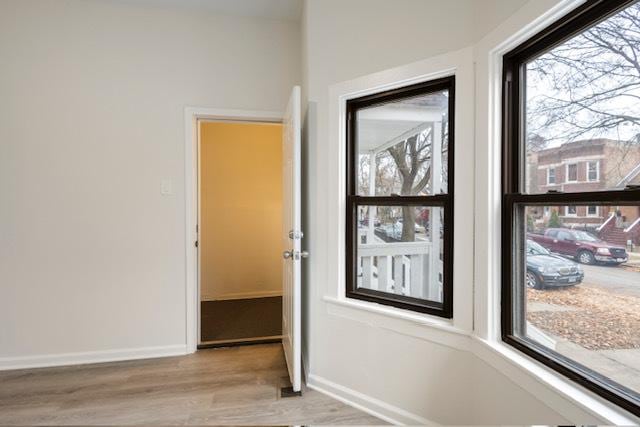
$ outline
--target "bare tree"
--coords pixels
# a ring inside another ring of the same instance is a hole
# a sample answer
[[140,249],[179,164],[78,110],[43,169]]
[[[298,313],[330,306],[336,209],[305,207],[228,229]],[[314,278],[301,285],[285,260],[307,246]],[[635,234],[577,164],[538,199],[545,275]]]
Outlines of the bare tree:
[[[429,128],[410,137],[376,154],[375,161],[375,170],[371,171],[370,159],[368,155],[361,155],[359,159],[359,190],[361,194],[368,194],[370,190],[370,173],[375,173],[375,194],[384,194],[417,195],[429,189],[431,182],[431,176],[433,137],[434,128]],[[402,241],[415,241],[416,211],[415,207],[405,205],[402,209]],[[441,133],[442,149],[442,168],[441,173],[443,185],[446,186],[447,176],[448,128],[448,114],[444,113]],[[395,220],[395,216],[392,209],[388,207],[379,207],[377,211],[378,218],[383,222]]]
[[[423,167],[425,163],[430,162],[431,156],[431,144],[424,141],[421,145],[418,142],[419,135],[416,135],[399,144],[389,148],[388,151],[393,158],[397,167],[398,172],[402,178],[402,182],[400,190],[400,195],[414,195],[418,194],[426,187],[430,180],[431,170],[431,163]],[[402,210],[403,214],[402,241],[413,241],[415,238],[415,223],[416,221],[415,208],[411,206],[404,206]],[[422,175],[416,184],[416,179],[422,170]]]
[[527,103],[528,131],[538,137],[530,140],[531,149],[540,149],[541,136],[546,141],[560,140],[569,141],[581,138],[617,135],[616,139],[637,140],[637,127],[640,123],[640,3],[636,3],[588,30],[556,47],[528,64],[527,71],[527,88],[529,93]]
[[[387,149],[394,161],[397,173],[400,177],[400,195],[417,195],[424,191],[431,184],[433,147],[433,127]],[[403,206],[402,211],[403,221],[401,241],[415,241],[416,211],[415,207],[409,206]],[[446,114],[443,118],[442,134],[440,136],[442,143],[442,170],[437,172],[442,174],[443,182],[446,182],[446,161],[448,142],[448,122]]]

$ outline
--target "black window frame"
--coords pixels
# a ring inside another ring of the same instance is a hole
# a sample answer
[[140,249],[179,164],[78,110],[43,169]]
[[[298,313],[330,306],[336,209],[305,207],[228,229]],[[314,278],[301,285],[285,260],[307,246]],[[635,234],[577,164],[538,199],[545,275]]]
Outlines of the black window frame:
[[525,79],[524,66],[532,59],[636,2],[638,0],[589,0],[585,3],[503,56],[502,155],[502,195],[501,252],[502,257],[501,300],[501,335],[504,342],[613,403],[640,417],[640,401],[637,393],[574,361],[530,339],[516,334],[517,328],[525,322],[523,310],[515,312],[517,297],[521,308],[524,301],[524,294],[520,289],[524,280],[518,277],[518,266],[525,266],[524,252],[518,240],[526,226],[523,211],[525,206],[556,206],[577,205],[610,206],[625,205],[640,206],[640,191],[637,187],[615,190],[563,193],[551,191],[543,194],[529,194],[524,191],[526,157],[522,141],[524,133],[524,98]]
[[[346,178],[346,261],[345,265],[346,275],[346,297],[395,307],[450,319],[453,315],[453,233],[454,215],[453,202],[454,198],[455,120],[455,75],[444,77],[352,99],[346,101]],[[448,113],[447,194],[416,196],[363,196],[357,194],[357,163],[358,157],[356,112],[361,109],[409,98],[438,92],[447,89],[449,94]],[[443,301],[439,302],[400,295],[369,289],[358,288],[356,279],[357,247],[357,210],[359,206],[396,206],[441,207],[444,212],[443,229]]]

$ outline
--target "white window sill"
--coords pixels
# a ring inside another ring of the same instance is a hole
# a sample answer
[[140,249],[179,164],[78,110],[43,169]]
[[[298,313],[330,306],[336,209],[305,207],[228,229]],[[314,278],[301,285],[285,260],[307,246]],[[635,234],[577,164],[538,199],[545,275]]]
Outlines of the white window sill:
[[417,313],[402,309],[375,303],[345,298],[344,299],[327,296],[323,298],[326,302],[339,305],[384,315],[413,322],[422,325],[444,330],[448,332],[468,335],[468,333],[458,328],[454,327],[451,320],[440,318],[426,314]]
[[472,350],[476,355],[528,391],[533,394],[550,407],[561,414],[566,414],[568,407],[557,399],[558,394],[563,396],[577,407],[590,414],[602,424],[619,425],[638,425],[640,419],[611,403],[551,369],[543,365],[501,341],[491,341],[483,339],[474,335],[472,338],[474,343]]
[[355,321],[364,322],[385,329],[459,349],[469,350],[470,343],[469,338],[471,331],[467,331],[455,326],[452,320],[438,318],[427,314],[415,313],[410,311],[375,303],[345,298],[338,298],[324,295],[323,300],[328,303],[328,313],[332,315],[347,318]]
[[430,341],[457,349],[471,352],[535,396],[558,413],[570,417],[578,413],[568,408],[566,403],[557,398],[562,395],[583,413],[591,414],[594,420],[601,420],[600,424],[621,425],[639,425],[640,421],[631,414],[578,385],[560,374],[532,359],[501,341],[491,341],[483,339],[469,332],[454,326],[452,321],[369,302],[328,296],[322,298],[328,305],[329,314],[367,323],[372,326]]

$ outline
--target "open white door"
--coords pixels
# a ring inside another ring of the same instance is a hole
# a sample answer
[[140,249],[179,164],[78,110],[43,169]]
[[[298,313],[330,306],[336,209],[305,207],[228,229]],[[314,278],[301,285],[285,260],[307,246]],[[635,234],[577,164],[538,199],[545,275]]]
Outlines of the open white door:
[[282,342],[292,388],[282,390],[282,395],[299,395],[301,388],[301,258],[306,257],[307,253],[301,251],[301,240],[303,236],[301,228],[301,90],[297,85],[293,90],[283,120],[283,229],[282,233],[283,261],[283,303]]

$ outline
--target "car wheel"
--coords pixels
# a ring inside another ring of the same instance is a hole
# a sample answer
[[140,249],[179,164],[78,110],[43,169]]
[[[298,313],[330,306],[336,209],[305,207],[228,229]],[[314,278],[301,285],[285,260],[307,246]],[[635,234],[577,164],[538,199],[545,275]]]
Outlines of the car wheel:
[[544,288],[544,287],[542,283],[535,273],[531,272],[532,271],[527,271],[526,276],[526,286],[531,289],[535,289],[539,290]]
[[595,261],[594,255],[591,252],[587,251],[580,251],[577,257],[579,262],[583,264],[593,264]]

